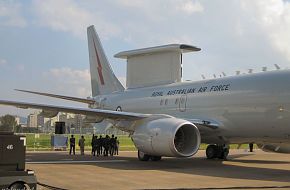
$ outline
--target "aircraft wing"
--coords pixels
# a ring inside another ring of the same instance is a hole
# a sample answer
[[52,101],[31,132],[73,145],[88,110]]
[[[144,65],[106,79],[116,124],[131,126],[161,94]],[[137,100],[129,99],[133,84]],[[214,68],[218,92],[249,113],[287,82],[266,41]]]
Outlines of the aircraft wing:
[[127,112],[123,112],[107,110],[98,109],[82,108],[70,107],[41,104],[31,103],[21,102],[2,100],[0,100],[0,104],[5,105],[12,106],[24,109],[32,108],[33,109],[42,109],[44,113],[45,112],[50,113],[48,112],[55,113],[52,115],[56,116],[58,112],[62,112],[78,114],[86,115],[87,116],[98,117],[117,120],[137,120],[146,118],[150,116],[150,114],[143,114]]
[[[59,106],[43,104],[31,103],[12,101],[4,100],[0,100],[0,105],[14,106],[15,107],[25,109],[31,108],[34,109],[38,109],[42,110],[42,115],[45,117],[54,117],[60,112],[79,114],[87,116],[93,119],[111,119],[117,121],[134,121],[144,119],[155,115],[147,114],[128,112],[110,111],[112,110],[95,109],[87,108],[73,107]],[[197,119],[184,119],[196,125],[199,129],[201,133],[210,134],[220,128],[220,124],[214,121],[207,119],[201,119],[195,118]],[[161,117],[166,115],[160,114],[162,115],[156,114]]]

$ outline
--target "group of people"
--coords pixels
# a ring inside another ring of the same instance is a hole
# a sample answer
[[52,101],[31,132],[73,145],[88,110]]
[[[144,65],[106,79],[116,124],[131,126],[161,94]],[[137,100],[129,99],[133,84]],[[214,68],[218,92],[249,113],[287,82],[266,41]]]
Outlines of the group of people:
[[93,135],[91,143],[92,148],[92,152],[91,152],[93,156],[95,156],[97,151],[97,156],[103,155],[104,156],[112,155],[110,156],[117,155],[118,155],[119,146],[119,142],[118,138],[113,135],[111,136],[113,137],[109,137],[109,135],[106,135],[106,136],[104,139],[101,134],[100,137]]
[[[119,142],[118,138],[113,135],[111,138],[108,134],[104,139],[101,134],[99,137],[97,135],[93,135],[91,143],[92,149],[92,151],[91,152],[94,157],[97,153],[97,156],[104,155],[102,156],[107,156],[112,155],[110,156],[117,155],[118,155],[119,146]],[[70,149],[69,153],[71,156],[72,152],[75,156],[75,139],[74,135],[71,135],[71,137],[69,141],[70,143]],[[85,139],[83,134],[79,140],[78,144],[80,148],[80,151],[81,155],[84,155],[85,143]]]

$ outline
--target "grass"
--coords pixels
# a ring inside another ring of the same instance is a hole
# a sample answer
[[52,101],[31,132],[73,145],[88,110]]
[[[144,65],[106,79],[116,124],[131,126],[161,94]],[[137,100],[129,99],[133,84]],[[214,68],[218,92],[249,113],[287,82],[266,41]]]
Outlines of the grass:
[[[39,138],[35,138],[35,134],[26,134],[25,133],[26,137],[27,150],[51,150],[51,135],[49,134],[39,134]],[[125,135],[119,135],[121,136],[117,136],[119,140],[120,144],[120,151],[135,151],[137,150],[134,145],[130,137],[129,137]],[[91,150],[91,141],[92,135],[84,135],[86,142],[85,150]],[[232,149],[237,149],[239,145],[235,144],[231,144],[230,147]],[[241,149],[248,149],[248,144],[244,144],[239,147]],[[201,144],[200,149],[205,151],[207,144]],[[76,145],[81,135],[75,134],[76,141]],[[77,151],[79,148],[77,145],[76,147]],[[67,134],[66,136],[70,137],[71,136]],[[257,148],[255,144],[254,148]]]
[[[26,138],[26,149],[29,150],[51,150],[51,135],[49,134],[39,134],[39,137],[38,137],[34,134],[25,134]],[[136,149],[130,137],[129,137],[125,135],[119,135],[121,136],[117,136],[120,143],[120,151],[132,151],[136,150]],[[90,150],[91,148],[91,141],[92,135],[84,135],[85,140],[86,138],[85,145],[86,143],[85,150]],[[81,135],[77,134],[75,134],[76,141],[76,145],[77,145]],[[70,139],[70,135],[68,134],[64,136],[66,136]],[[76,146],[76,149],[80,149],[78,148],[80,147]],[[102,135],[103,137],[105,136],[103,135]]]

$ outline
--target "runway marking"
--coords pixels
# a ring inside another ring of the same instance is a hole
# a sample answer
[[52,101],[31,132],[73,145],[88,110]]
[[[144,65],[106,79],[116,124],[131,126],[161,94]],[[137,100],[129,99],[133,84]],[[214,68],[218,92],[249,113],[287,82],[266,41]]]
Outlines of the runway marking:
[[75,160],[62,160],[60,161],[37,161],[25,162],[28,164],[62,164],[79,163],[113,163],[124,162],[128,162],[128,160],[91,160],[85,161],[79,160],[81,161]]

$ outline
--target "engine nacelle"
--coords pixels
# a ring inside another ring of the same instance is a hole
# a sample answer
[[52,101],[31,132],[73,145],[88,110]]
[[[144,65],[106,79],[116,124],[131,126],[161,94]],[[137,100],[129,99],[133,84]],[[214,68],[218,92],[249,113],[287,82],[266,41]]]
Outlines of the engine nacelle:
[[257,144],[257,146],[261,149],[266,152],[284,153],[290,153],[290,144],[279,143],[275,144],[277,143],[273,144]]
[[176,118],[161,118],[159,119],[151,120],[144,123],[136,127],[135,131],[132,136],[132,139],[137,149],[147,154],[157,156],[183,157],[189,157],[193,155],[198,151],[200,144],[200,133],[197,127],[193,124],[185,120]]

